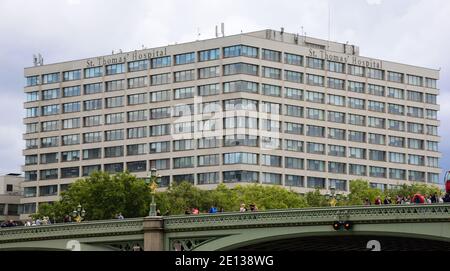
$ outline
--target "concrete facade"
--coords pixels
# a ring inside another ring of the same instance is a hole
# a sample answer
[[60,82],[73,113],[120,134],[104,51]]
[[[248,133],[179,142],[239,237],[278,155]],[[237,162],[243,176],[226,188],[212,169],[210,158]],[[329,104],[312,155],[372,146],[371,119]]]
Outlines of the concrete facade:
[[12,220],[16,221],[19,220],[20,206],[20,200],[23,194],[21,187],[24,178],[19,174],[15,174],[11,173],[6,175],[0,176],[0,221]]
[[156,48],[33,67],[25,69],[27,101],[24,106],[28,113],[23,123],[27,126],[25,157],[25,198],[21,201],[30,211],[35,203],[55,201],[68,184],[96,169],[114,172],[128,169],[139,177],[145,177],[154,166],[163,177],[162,186],[183,180],[187,180],[206,189],[213,188],[221,181],[230,185],[255,182],[282,185],[302,193],[317,187],[325,191],[332,186],[348,192],[349,180],[361,178],[369,180],[373,186],[382,188],[412,182],[438,183],[440,158],[437,113],[440,107],[436,102],[439,71],[360,56],[359,47],[269,30],[255,32]]

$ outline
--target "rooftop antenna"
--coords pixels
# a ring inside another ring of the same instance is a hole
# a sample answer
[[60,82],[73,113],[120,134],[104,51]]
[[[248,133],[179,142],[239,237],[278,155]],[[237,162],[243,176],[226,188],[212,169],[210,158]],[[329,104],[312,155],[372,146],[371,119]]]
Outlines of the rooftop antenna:
[[33,56],[33,64],[34,66],[38,66],[38,59],[36,55],[34,53]]
[[284,27],[281,27],[281,31],[280,32],[282,36],[284,33]]
[[225,25],[222,21],[221,25],[221,29],[222,37],[225,37]]
[[44,64],[44,60],[41,54],[39,52],[38,57],[38,65],[42,65],[41,66]]
[[216,25],[215,28],[215,35],[217,39],[219,36],[218,29],[218,25]]

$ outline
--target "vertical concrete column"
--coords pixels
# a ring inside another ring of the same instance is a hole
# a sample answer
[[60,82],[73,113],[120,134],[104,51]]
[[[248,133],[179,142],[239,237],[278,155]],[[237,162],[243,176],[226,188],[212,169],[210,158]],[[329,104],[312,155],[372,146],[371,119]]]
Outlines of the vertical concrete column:
[[164,251],[164,229],[163,218],[159,216],[155,217],[144,217],[144,251]]

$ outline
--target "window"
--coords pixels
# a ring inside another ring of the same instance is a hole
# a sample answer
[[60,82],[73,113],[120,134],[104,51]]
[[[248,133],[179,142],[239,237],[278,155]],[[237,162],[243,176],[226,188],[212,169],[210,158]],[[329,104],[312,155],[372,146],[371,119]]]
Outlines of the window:
[[343,96],[334,95],[328,94],[327,97],[327,103],[332,105],[341,106],[345,106],[345,97]]
[[365,100],[361,99],[353,98],[349,97],[348,100],[348,107],[356,109],[360,109],[364,110],[365,108]]
[[[285,105],[285,115],[289,116],[298,117],[303,117],[303,107],[291,105]],[[315,114],[320,118],[320,112],[312,112],[308,111],[309,116],[313,116]],[[324,110],[319,110],[322,111]],[[313,115],[311,115],[312,113]],[[323,112],[322,113],[323,115]]]
[[89,127],[98,126],[102,124],[102,120],[101,115],[95,115],[97,116],[92,116],[84,117],[84,127]]
[[170,159],[160,159],[156,160],[150,160],[150,168],[154,168],[158,170],[166,170],[170,169]]
[[191,150],[195,149],[195,144],[193,139],[185,139],[183,140],[177,140],[173,141],[173,151],[180,151]]
[[58,177],[58,169],[50,169],[46,170],[41,170],[40,173],[40,180],[48,180],[57,179]]
[[64,81],[81,80],[81,70],[72,70],[74,71],[69,71],[63,72],[63,81]]
[[369,133],[369,142],[370,144],[385,145],[385,135]]
[[223,92],[226,93],[239,92],[243,92],[258,93],[259,85],[258,83],[247,81],[243,81],[242,80],[238,81],[226,82],[223,85]]
[[389,178],[399,180],[406,180],[406,170],[398,169],[394,169],[390,168],[389,171]]
[[303,133],[303,124],[293,123],[288,122],[284,122],[284,132],[289,134],[293,134],[302,135]]
[[42,116],[56,115],[59,114],[60,109],[60,105],[58,104],[54,105],[42,106]]
[[373,101],[369,100],[367,106],[368,104],[368,110],[376,112],[379,112],[384,113],[385,111],[385,103],[381,102]]
[[101,169],[101,165],[92,165],[88,166],[83,166],[82,168],[82,172],[83,176],[88,176],[95,172],[102,170]]
[[153,102],[159,102],[171,100],[171,91],[169,90],[165,90],[163,91],[151,92],[150,95],[150,101]]
[[[29,197],[36,197],[37,195],[37,188],[35,187],[25,187],[24,190],[24,197],[28,198]],[[2,209],[0,209],[0,214],[4,215],[4,210]],[[12,190],[11,191],[12,193]]]
[[282,53],[278,51],[275,51],[267,49],[262,49],[262,59],[265,60],[277,62],[281,62],[281,55]]
[[344,140],[347,138],[345,137],[346,131],[344,129],[330,128],[328,128],[328,138],[338,140]]
[[36,155],[26,155],[25,158],[25,165],[37,165],[38,163],[38,156]]
[[185,88],[179,88],[174,90],[174,99],[183,99],[190,98],[194,97],[195,93],[195,87],[187,87]]
[[158,68],[167,67],[171,66],[171,58],[170,56],[166,56],[164,57],[160,57],[151,59],[151,68],[154,69]]
[[102,149],[100,148],[93,148],[95,149],[91,149],[83,150],[83,160],[98,159],[102,158]]
[[170,84],[171,82],[171,78],[170,73],[165,73],[163,74],[152,75],[151,78],[151,85],[155,85]]
[[385,151],[373,150],[369,150],[369,159],[373,161],[380,161],[385,162],[386,160],[386,153]]
[[389,102],[388,107],[388,113],[398,115],[404,115],[405,111],[405,107],[402,105],[394,104],[390,104]]
[[365,116],[360,115],[348,114],[348,124],[356,125],[361,126],[365,126]]
[[42,132],[56,131],[59,130],[59,122],[57,121],[49,121],[45,122],[42,122],[41,125],[42,126],[41,129]]
[[423,134],[424,132],[424,125],[419,123],[414,123],[408,122],[407,127],[408,128],[407,131],[411,133]]
[[405,146],[405,138],[401,137],[391,136],[389,136],[389,146],[393,147],[397,147],[404,148]]
[[219,165],[220,161],[219,162],[220,157],[219,154],[215,154],[211,155],[206,155],[198,156],[198,166],[214,166]]
[[425,158],[424,156],[416,155],[410,155],[412,154],[408,155],[408,164],[412,165],[423,166],[425,165]]
[[150,136],[157,136],[170,135],[170,124],[161,124],[163,125],[158,125],[150,126]]
[[110,75],[124,73],[125,71],[125,66],[122,62],[122,64],[117,64],[107,65],[106,68],[106,75]]
[[47,186],[40,186],[39,189],[39,195],[42,196],[48,196],[57,195],[57,185],[51,185]]
[[205,137],[207,138],[202,138],[198,139],[197,149],[201,149],[216,148],[221,146],[221,141],[219,138],[215,137]]
[[243,182],[250,183],[254,183],[258,182],[258,172],[250,171],[224,171],[223,174],[223,182],[226,183],[238,183]]
[[245,135],[240,134],[236,134],[234,135],[228,135],[224,136],[224,144],[223,142],[224,147],[238,146],[242,146],[257,147],[258,145],[258,141],[259,141],[257,136]]
[[127,112],[127,120],[128,122],[145,121],[148,119],[147,114],[147,110],[136,110],[138,111],[133,111]]
[[325,103],[325,94],[318,92],[310,91],[306,91],[305,94],[305,100],[310,102],[321,103]]
[[276,149],[279,150],[281,149],[281,139],[279,138],[266,137],[262,137],[261,142],[261,146],[263,149],[274,150]]
[[425,182],[425,173],[423,172],[409,170],[408,173],[408,180],[411,181],[421,182]]
[[116,146],[112,147],[105,147],[104,150],[105,154],[105,158],[109,158],[120,157],[124,156],[124,147],[122,146]]
[[324,144],[308,142],[307,145],[307,152],[313,154],[322,154],[324,155],[326,151],[325,148],[326,145]]
[[218,84],[210,84],[208,85],[204,85],[198,86],[198,95],[201,96],[207,96],[220,94],[220,85]]
[[105,164],[104,167],[104,171],[109,173],[112,174],[119,173],[124,171],[124,167],[123,163],[115,163],[111,164]]
[[307,83],[308,85],[317,86],[324,86],[324,77],[322,76],[310,74],[307,74]]
[[328,154],[329,156],[346,157],[346,148],[345,146],[333,145],[328,145]]
[[438,135],[438,128],[437,126],[427,125],[426,124],[427,131],[427,135],[439,136]]
[[145,93],[139,93],[141,94],[137,94],[129,95],[127,96],[128,104],[129,105],[134,105],[143,104],[147,103],[147,94]]
[[263,95],[272,96],[281,97],[281,87],[279,86],[264,84],[262,84],[262,93]]
[[241,152],[237,152],[235,153],[227,153],[223,154],[224,158],[224,163],[225,165],[232,164],[246,164],[257,165],[258,163],[258,154],[249,153]]
[[90,68],[86,68],[84,71],[84,78],[88,78],[99,77],[103,76],[103,67],[94,67]]
[[398,131],[405,131],[405,123],[404,121],[394,120],[388,120],[388,128],[389,130]]
[[81,112],[81,103],[79,102],[73,102],[71,103],[67,103],[63,104],[63,113]]
[[75,145],[80,143],[80,138],[78,134],[73,134],[75,135],[66,135],[62,136],[62,145],[64,146]]
[[306,63],[308,68],[319,69],[323,70],[324,68],[324,60],[315,58],[307,57],[306,59]]
[[198,177],[197,181],[199,185],[212,184],[218,184],[220,181],[219,172],[210,172],[206,173],[200,173],[196,176]]
[[327,61],[327,70],[333,72],[340,73],[344,73],[345,64],[343,63],[335,62],[331,61]]
[[173,158],[173,167],[174,169],[183,168],[193,168],[195,165],[195,156],[188,156],[190,157],[185,157]]
[[61,178],[78,178],[80,175],[80,168],[78,167],[71,167],[69,168],[61,168]]
[[304,159],[289,157],[285,157],[285,168],[294,169],[304,169]]
[[258,48],[242,45],[234,45],[236,46],[232,46],[223,48],[224,54],[224,58],[234,57],[243,56],[247,57],[258,58]]
[[229,100],[225,100],[224,102],[225,106],[225,111],[245,110],[248,111],[257,111],[258,106],[258,102],[254,100],[242,99],[233,99]]
[[425,96],[425,102],[431,104],[437,104],[437,95],[431,94],[426,93]]
[[423,150],[424,148],[424,141],[422,140],[409,138],[408,141],[408,148],[413,149]]
[[364,93],[365,91],[365,83],[360,82],[348,81],[348,91],[359,93]]
[[438,184],[440,183],[439,178],[439,174],[435,173],[428,173],[427,178],[428,183]]
[[174,72],[174,82],[178,82],[191,81],[196,79],[195,76],[195,70],[188,70],[184,71]]
[[424,113],[423,108],[414,107],[408,106],[407,109],[407,116],[419,118],[423,118],[424,117]]
[[183,54],[175,55],[175,65],[181,65],[185,64],[194,63],[195,61],[195,52],[192,52]]
[[281,181],[282,175],[280,174],[272,173],[268,173],[262,172],[261,175],[261,183],[263,184],[280,185],[281,185]]
[[341,123],[345,123],[345,113],[340,112],[328,111],[328,121],[330,122]]
[[302,73],[293,71],[285,70],[284,76],[284,80],[291,82],[298,83],[300,83],[299,84],[303,82],[303,75]]
[[135,139],[147,137],[147,127],[136,127],[134,128],[128,128],[127,131],[127,139]]
[[25,171],[25,176],[24,180],[27,181],[36,181],[37,179],[37,171]]
[[39,99],[39,92],[35,91],[36,92],[30,92],[26,93],[26,101],[29,102],[38,101]]
[[150,154],[157,153],[171,152],[170,151],[170,141],[166,141],[162,142],[156,142],[150,143]]
[[388,87],[387,89],[388,91],[387,96],[391,98],[400,99],[404,99],[404,91],[405,90],[396,88]]
[[429,151],[439,152],[437,151],[439,151],[438,144],[438,142],[432,141],[427,141],[427,148],[425,148]]
[[282,122],[268,119],[261,119],[261,125],[260,129],[264,131],[273,132],[280,132],[281,123]]
[[38,75],[36,76],[32,76],[26,77],[27,83],[26,81],[26,85],[27,87],[31,86],[35,86],[40,84],[40,76]]
[[83,136],[83,143],[88,144],[88,143],[92,143],[101,142],[102,140],[102,132],[91,132],[87,133],[84,133]]
[[41,138],[41,148],[53,147],[57,147],[59,145],[58,141],[59,143],[58,137],[47,137],[45,138]]
[[114,114],[109,114],[105,115],[105,124],[116,124],[123,123],[124,121],[124,113],[112,113]]
[[180,104],[182,105],[178,105],[173,108],[173,117],[180,117],[185,116],[194,115],[194,104]]
[[282,156],[269,155],[263,154],[261,156],[261,165],[266,166],[277,167],[281,167]]
[[101,93],[103,90],[103,83],[93,83],[95,84],[90,84],[84,85],[84,94],[88,95],[89,94]]
[[347,169],[347,165],[345,163],[335,162],[328,162],[328,172],[333,173],[342,174],[346,174]]
[[292,140],[285,139],[284,142],[284,150],[299,152],[303,152],[303,143],[302,141]]
[[407,99],[411,101],[419,102],[423,102],[423,93],[415,91],[412,91],[408,90],[407,93]]
[[224,71],[224,75],[245,74],[251,75],[258,76],[258,66],[256,65],[244,63],[237,63],[233,64],[223,65]]
[[126,146],[127,150],[127,156],[130,156],[143,155],[147,154],[146,145],[147,144],[131,144],[133,145],[128,145]]
[[132,72],[146,70],[148,69],[150,65],[150,61],[146,59],[147,60],[141,60],[130,62],[128,62],[128,72]]
[[254,129],[258,129],[258,119],[256,118],[246,117],[240,116],[238,117],[230,117],[224,118],[224,127],[225,129],[242,128]]
[[140,88],[148,86],[148,78],[149,77],[146,76],[142,77],[132,78],[128,79],[128,87],[129,89],[136,88]]
[[367,171],[366,173],[367,167],[365,165],[351,164],[349,164],[349,173],[350,175],[363,176],[367,176]]
[[42,93],[42,100],[48,100],[55,99],[59,98],[60,94],[60,89],[50,89],[48,90],[43,90]]
[[215,101],[211,102],[201,103],[199,107],[198,108],[198,113],[201,114],[209,114],[215,112],[222,112],[221,102],[219,101]]
[[392,82],[403,83],[403,75],[404,74],[395,72],[389,71],[387,73],[387,80]]
[[114,81],[110,81],[106,82],[106,91],[108,92],[121,90],[125,89],[125,80],[116,80]]
[[205,61],[216,60],[220,58],[220,52],[219,48],[215,48],[217,49],[213,49],[207,50],[199,51],[199,61],[201,62]]
[[348,131],[348,139],[349,141],[365,143],[366,141],[365,136],[365,132],[353,131]]
[[367,77],[370,78],[381,80],[384,80],[384,71],[382,70],[370,68],[367,68]]
[[298,100],[303,100],[303,90],[299,89],[289,88],[285,87],[285,98],[293,99]]
[[293,54],[285,53],[285,63],[287,64],[299,66],[303,66],[303,56]]
[[43,84],[47,84],[56,83],[60,81],[60,74],[58,73],[53,73],[51,74],[47,74],[43,75]]
[[372,117],[368,117],[368,126],[371,127],[376,128],[385,129],[385,119],[383,118]]
[[426,78],[425,79],[425,87],[430,88],[436,89],[437,87],[437,81],[436,79]]
[[220,66],[215,66],[213,67],[209,67],[198,69],[198,73],[199,79],[203,79],[212,78],[220,76]]
[[417,86],[422,86],[422,77],[411,75],[408,74],[407,77],[407,84]]
[[26,149],[37,149],[39,147],[39,143],[38,139],[34,138],[36,139],[27,139],[26,142]]
[[110,141],[123,140],[124,138],[124,131],[123,129],[119,129],[117,130],[113,130],[105,131],[105,141]]
[[349,158],[360,159],[366,159],[366,150],[361,148],[349,147]]
[[307,169],[312,171],[316,171],[325,172],[326,170],[325,165],[325,161],[315,160],[309,160],[308,158],[307,163]]
[[67,151],[65,152],[61,152],[61,161],[64,162],[79,161],[80,159],[80,151]]
[[370,84],[368,84],[368,93],[372,95],[379,96],[385,96],[385,91],[383,86],[376,85]]
[[341,191],[347,191],[347,182],[346,180],[330,179],[329,178],[330,187],[335,187],[336,190]]
[[181,175],[173,175],[173,183],[179,184],[183,182],[187,182],[193,184],[194,184],[194,180],[195,176],[194,174],[183,174]]
[[311,177],[307,177],[307,187],[310,188],[319,189],[323,189],[325,188],[325,184],[326,182],[325,178]]
[[136,161],[132,162],[127,162],[127,170],[130,172],[143,172],[147,170],[147,162],[145,161]]
[[377,167],[371,166],[369,167],[370,171],[369,176],[371,177],[382,178],[386,178],[387,174],[386,168],[382,167]]
[[318,120],[325,120],[325,111],[323,110],[311,108],[306,108],[306,110],[305,117],[309,119]]
[[358,76],[362,76],[363,78],[364,74],[364,67],[352,65],[348,65],[348,74]]
[[338,79],[336,78],[332,78],[328,77],[328,82],[327,84],[329,88],[344,90],[345,88],[345,80]]

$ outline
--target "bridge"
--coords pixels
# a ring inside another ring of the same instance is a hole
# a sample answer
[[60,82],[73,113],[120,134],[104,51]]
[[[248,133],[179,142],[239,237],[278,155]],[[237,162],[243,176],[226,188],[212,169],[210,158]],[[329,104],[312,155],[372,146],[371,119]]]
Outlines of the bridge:
[[[309,250],[368,250],[372,249],[391,250],[450,250],[450,204],[435,204],[433,205],[399,205],[314,208],[275,210],[261,212],[227,213],[140,218],[120,220],[94,221],[90,222],[58,224],[39,226],[0,229],[0,250],[86,250],[95,251],[134,250],[138,248],[148,251],[173,251],[177,250],[192,251],[223,251],[238,250],[242,251]],[[350,222],[351,229],[335,229],[332,224],[337,221]]]

